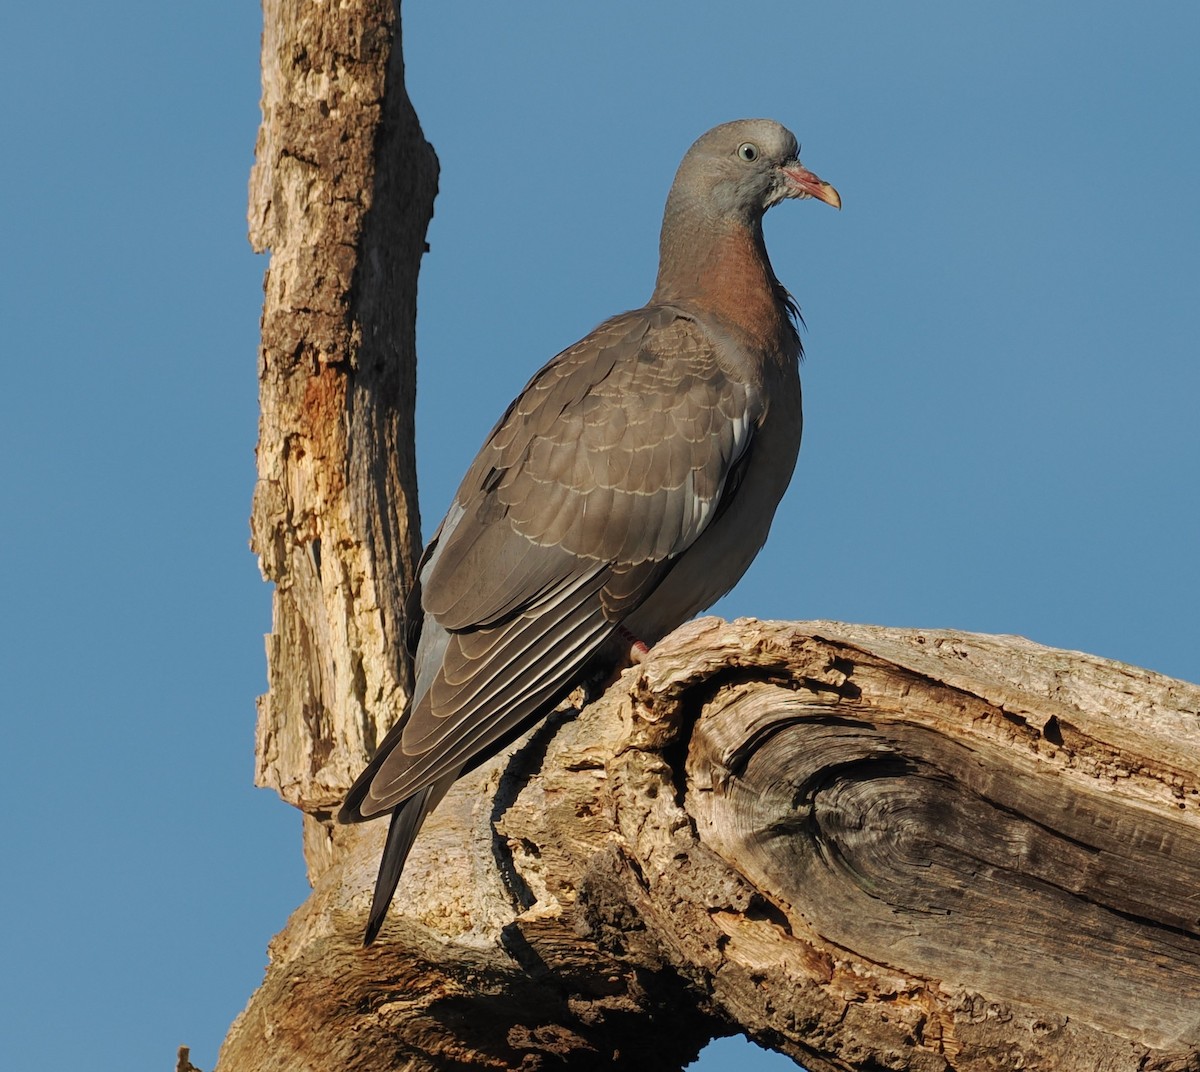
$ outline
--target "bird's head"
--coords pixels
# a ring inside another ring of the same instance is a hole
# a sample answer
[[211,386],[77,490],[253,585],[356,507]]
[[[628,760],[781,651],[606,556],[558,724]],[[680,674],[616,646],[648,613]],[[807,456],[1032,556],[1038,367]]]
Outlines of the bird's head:
[[750,223],[757,221],[768,208],[788,198],[816,198],[836,208],[842,207],[840,197],[834,187],[803,167],[798,158],[799,146],[794,135],[779,123],[768,119],[747,119],[722,124],[702,135],[690,148],[679,167],[671,193],[671,200],[687,203],[694,210],[698,208],[709,218]]

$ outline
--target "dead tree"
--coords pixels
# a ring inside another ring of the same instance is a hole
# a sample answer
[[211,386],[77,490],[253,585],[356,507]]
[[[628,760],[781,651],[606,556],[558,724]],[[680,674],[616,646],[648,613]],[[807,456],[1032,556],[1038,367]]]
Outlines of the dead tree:
[[259,706],[258,777],[305,813],[305,854],[315,891],[274,940],[266,980],[229,1032],[218,1066],[231,1072],[414,1069],[681,1068],[710,1037],[740,1030],[816,1069],[1200,1071],[1200,688],[1130,667],[1006,638],[817,623],[700,620],[678,631],[592,705],[563,711],[458,786],[425,827],[377,945],[360,948],[361,926],[386,823],[338,831],[329,815],[407,695],[397,626],[418,540],[412,434],[416,277],[436,184],[437,165],[404,92],[398,14],[387,0],[318,5],[268,0],[263,44],[264,116],[250,198],[252,241],[270,251],[260,369],[262,416],[253,542],[275,591],[268,692]]
[[407,674],[396,635],[420,546],[414,445],[416,281],[437,186],[437,163],[404,90],[398,14],[389,0],[356,0],[334,5],[264,0],[262,120],[250,186],[249,233],[254,249],[271,253],[266,280],[259,367],[261,410],[251,539],[265,579],[274,583],[273,628],[267,644],[268,692],[259,702],[256,781],[276,789],[305,815],[305,855],[313,881],[334,858],[330,812],[407,699]]

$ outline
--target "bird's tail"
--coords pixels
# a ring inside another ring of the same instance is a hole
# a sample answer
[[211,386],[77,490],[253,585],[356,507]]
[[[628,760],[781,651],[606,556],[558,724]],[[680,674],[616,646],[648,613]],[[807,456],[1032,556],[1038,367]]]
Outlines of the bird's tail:
[[393,897],[406,861],[425,818],[439,803],[457,777],[456,771],[411,796],[393,810],[377,877],[363,943],[364,947],[370,946],[378,935]]
[[363,943],[364,947],[370,946],[378,935],[399,881],[404,864],[426,816],[431,809],[430,798],[435,786],[429,786],[410,797],[393,810],[377,877]]

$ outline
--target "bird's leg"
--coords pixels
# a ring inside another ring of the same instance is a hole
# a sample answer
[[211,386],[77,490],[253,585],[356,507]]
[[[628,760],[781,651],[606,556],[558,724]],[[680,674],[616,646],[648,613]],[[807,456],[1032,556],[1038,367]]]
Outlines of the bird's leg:
[[631,632],[623,626],[617,626],[617,635],[629,645],[626,665],[630,666],[640,664],[649,652],[648,646]]
[[623,626],[618,626],[611,640],[607,643],[605,656],[593,662],[578,681],[584,693],[584,705],[589,704],[599,698],[609,686],[617,680],[625,669],[641,663],[649,651],[648,646]]

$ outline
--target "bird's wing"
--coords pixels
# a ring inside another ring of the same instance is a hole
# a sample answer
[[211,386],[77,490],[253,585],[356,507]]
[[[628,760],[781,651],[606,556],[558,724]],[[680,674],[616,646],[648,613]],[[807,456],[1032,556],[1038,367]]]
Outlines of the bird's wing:
[[711,336],[689,316],[670,307],[657,307],[617,316],[550,362],[534,377],[496,426],[468,472],[421,568],[423,634],[418,652],[416,699],[347,800],[350,819],[380,814],[448,773],[468,767],[557,703],[625,616],[643,601],[728,502],[765,403],[757,389],[730,375]]

